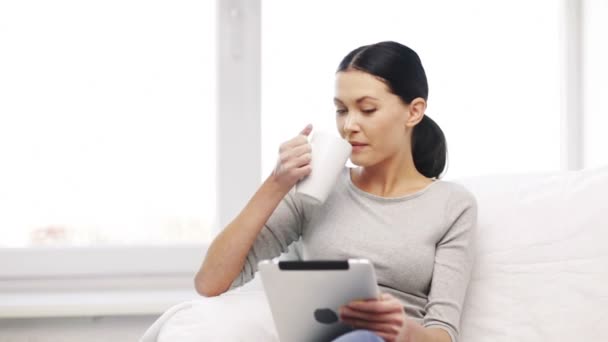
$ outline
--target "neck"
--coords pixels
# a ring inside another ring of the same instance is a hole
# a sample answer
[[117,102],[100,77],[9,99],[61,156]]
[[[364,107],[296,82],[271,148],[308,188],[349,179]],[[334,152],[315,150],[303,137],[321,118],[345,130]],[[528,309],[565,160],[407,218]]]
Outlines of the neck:
[[397,197],[402,196],[419,191],[430,184],[433,181],[421,174],[416,168],[411,153],[398,157],[392,158],[375,165],[367,167],[361,167],[356,169],[351,173],[351,177],[354,183],[362,190],[375,195],[383,197]]

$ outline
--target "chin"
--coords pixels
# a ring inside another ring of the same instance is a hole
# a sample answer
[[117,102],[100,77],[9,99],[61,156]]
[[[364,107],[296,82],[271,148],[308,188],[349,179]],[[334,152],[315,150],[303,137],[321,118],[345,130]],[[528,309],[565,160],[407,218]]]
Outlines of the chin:
[[371,165],[374,163],[372,163],[366,158],[359,156],[355,156],[351,155],[350,159],[351,163],[357,166],[362,167],[366,167]]

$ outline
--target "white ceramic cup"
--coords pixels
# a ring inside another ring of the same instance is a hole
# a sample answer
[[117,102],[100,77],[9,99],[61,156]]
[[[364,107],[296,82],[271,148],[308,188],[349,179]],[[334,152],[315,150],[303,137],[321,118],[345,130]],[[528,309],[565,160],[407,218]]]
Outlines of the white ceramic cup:
[[312,135],[310,142],[312,146],[311,159],[312,170],[310,174],[296,184],[296,192],[300,194],[305,195],[319,202],[324,202],[334,186],[336,181],[346,162],[351,155],[352,147],[347,141],[339,137],[323,131],[315,131]]

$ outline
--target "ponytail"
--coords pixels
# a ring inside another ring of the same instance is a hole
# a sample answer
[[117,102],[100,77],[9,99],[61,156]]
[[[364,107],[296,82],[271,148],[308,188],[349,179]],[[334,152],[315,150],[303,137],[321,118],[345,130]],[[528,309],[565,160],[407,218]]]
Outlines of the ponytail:
[[412,134],[412,152],[415,166],[417,170],[425,176],[431,178],[439,178],[445,169],[447,157],[447,143],[443,132],[439,126],[429,117],[425,115],[421,121],[416,125]]

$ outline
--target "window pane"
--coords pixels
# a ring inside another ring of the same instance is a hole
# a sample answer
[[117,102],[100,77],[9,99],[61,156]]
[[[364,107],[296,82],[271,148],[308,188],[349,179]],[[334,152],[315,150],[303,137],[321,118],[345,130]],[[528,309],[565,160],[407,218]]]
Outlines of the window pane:
[[585,112],[584,124],[585,130],[585,139],[584,144],[586,152],[585,157],[585,167],[595,167],[608,164],[608,136],[605,132],[608,128],[608,103],[605,98],[608,93],[608,66],[606,62],[608,58],[608,46],[606,42],[606,32],[608,32],[608,3],[604,0],[586,0],[584,10],[584,22],[583,31],[585,35],[583,56],[584,60],[583,71],[584,69]]
[[560,93],[559,3],[548,0],[530,2],[525,0],[494,2],[477,0],[457,1],[392,1],[388,0],[368,1],[267,1],[263,2],[262,90],[263,176],[271,171],[276,159],[276,151],[281,142],[295,135],[309,121],[319,127],[335,131],[333,99],[334,73],[340,60],[355,47],[384,40],[394,40],[404,43],[418,52],[426,69],[430,90],[427,114],[441,126],[447,137],[450,157],[447,178],[499,172],[523,172],[559,169],[560,145]]
[[51,2],[31,0],[0,2],[0,155],[2,162],[0,177],[0,235],[0,247],[19,247],[43,245],[160,244],[203,241],[208,239],[215,216],[215,1],[170,1],[116,0],[95,2],[60,0]]

